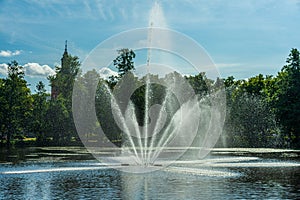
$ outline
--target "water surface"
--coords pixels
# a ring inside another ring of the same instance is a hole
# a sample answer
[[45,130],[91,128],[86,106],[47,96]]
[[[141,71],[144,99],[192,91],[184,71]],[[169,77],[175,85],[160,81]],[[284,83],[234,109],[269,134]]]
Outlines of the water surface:
[[[75,150],[58,152],[57,150],[52,149],[47,161],[44,156],[39,159],[30,156],[18,162],[1,162],[0,167],[0,199],[115,199],[300,199],[300,162],[294,152],[282,152],[262,156],[260,152],[255,154],[243,151],[215,151],[207,158],[203,160],[181,161],[163,170],[145,174],[135,174],[122,172],[107,167],[87,156],[83,159],[73,159],[77,156],[83,158],[84,151]],[[45,153],[45,149],[39,152],[31,151],[32,154]],[[70,158],[68,153],[73,154]]]

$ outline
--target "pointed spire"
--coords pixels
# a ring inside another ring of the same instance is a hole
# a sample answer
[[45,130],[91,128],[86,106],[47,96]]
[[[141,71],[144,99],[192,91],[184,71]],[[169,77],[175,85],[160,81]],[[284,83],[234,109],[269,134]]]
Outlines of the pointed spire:
[[63,55],[61,59],[61,64],[62,68],[63,68],[66,62],[67,57],[68,59],[67,45],[67,39],[65,42],[65,49]]
[[67,53],[67,39],[65,42],[65,53]]

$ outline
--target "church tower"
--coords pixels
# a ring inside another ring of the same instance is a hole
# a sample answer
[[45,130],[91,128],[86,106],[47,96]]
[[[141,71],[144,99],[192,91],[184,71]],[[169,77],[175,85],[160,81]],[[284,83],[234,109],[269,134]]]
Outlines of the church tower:
[[67,50],[67,39],[65,42],[65,49],[63,55],[61,59],[61,71],[65,71],[64,70],[67,66],[68,51]]
[[[60,93],[56,83],[56,77],[54,77],[50,79],[51,89],[51,99],[56,99],[59,94]],[[60,70],[61,72],[65,70],[67,63],[68,56],[67,45],[67,39],[65,42],[65,49],[63,55],[61,59],[61,68]]]

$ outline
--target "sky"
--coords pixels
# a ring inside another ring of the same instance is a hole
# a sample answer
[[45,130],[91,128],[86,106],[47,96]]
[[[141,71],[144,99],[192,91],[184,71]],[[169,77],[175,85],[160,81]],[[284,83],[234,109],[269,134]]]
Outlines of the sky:
[[233,76],[237,79],[244,79],[261,73],[265,75],[275,75],[283,66],[291,48],[300,48],[300,0],[287,0],[283,1],[273,0],[179,0],[142,1],[136,0],[85,0],[81,1],[71,0],[27,0],[0,0],[0,76],[5,78],[8,62],[15,60],[24,67],[27,80],[32,90],[37,82],[41,80],[48,84],[46,77],[55,73],[53,69],[60,64],[60,60],[64,50],[65,40],[68,40],[68,52],[79,57],[82,63],[96,46],[110,37],[125,31],[149,26],[149,15],[156,1],[159,5],[164,17],[164,26],[190,37],[204,48],[214,62],[222,78]]

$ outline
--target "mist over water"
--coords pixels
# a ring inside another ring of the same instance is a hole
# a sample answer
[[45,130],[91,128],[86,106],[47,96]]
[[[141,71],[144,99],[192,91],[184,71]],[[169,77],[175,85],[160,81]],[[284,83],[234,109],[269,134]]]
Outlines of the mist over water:
[[[109,108],[106,112],[97,112],[97,116],[84,112],[84,110],[95,110],[86,105],[98,103],[94,99],[97,82],[90,88],[86,88],[92,96],[86,102],[82,94],[82,85],[76,83],[73,92],[73,112],[77,129],[81,138],[85,145],[96,158],[109,165],[130,165],[122,170],[136,173],[136,167],[130,171],[130,166],[140,166],[144,168],[143,172],[157,170],[154,166],[165,167],[183,156],[190,159],[202,159],[209,153],[209,148],[213,147],[222,131],[225,114],[225,94],[222,86],[213,90],[206,96],[197,95],[187,79],[172,65],[178,60],[188,61],[190,55],[191,62],[188,67],[205,66],[210,66],[209,71],[213,71],[217,74],[212,61],[202,48],[192,40],[176,32],[164,29],[167,25],[162,7],[156,1],[149,13],[149,27],[145,29],[138,29],[123,33],[106,41],[93,50],[83,65],[91,67],[95,63],[101,63],[102,59],[99,55],[105,55],[111,51],[108,46],[119,46],[118,42],[128,48],[137,45],[141,45],[143,40],[145,46],[136,47],[136,49],[145,49],[148,53],[144,64],[136,67],[137,71],[144,72],[137,79],[133,72],[122,75],[112,90],[107,83],[103,82],[101,90],[104,95],[99,95],[98,99],[102,98],[100,107]],[[121,130],[121,148],[112,144],[108,145],[115,148],[112,153],[105,155],[96,152],[101,151],[101,147],[107,147],[101,140],[110,140],[106,136]],[[85,121],[99,121],[101,127],[91,135],[99,135],[96,148],[90,148],[88,142],[86,134],[91,131]],[[188,46],[177,46],[178,40]],[[196,57],[190,53],[200,52]],[[110,120],[106,120],[111,111]],[[121,43],[128,37],[125,44]],[[191,147],[195,148],[189,151]],[[139,96],[131,97],[138,94]]]

